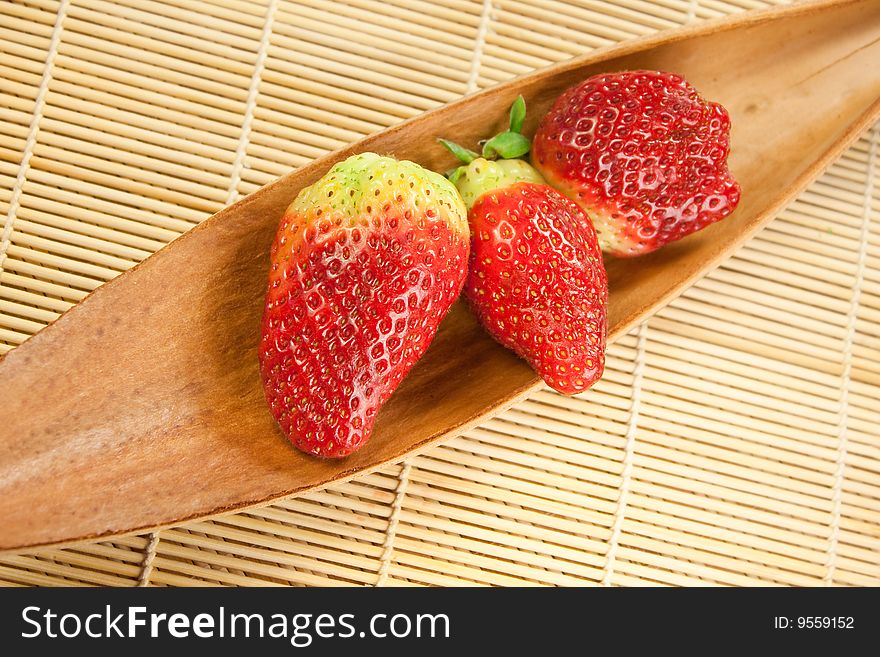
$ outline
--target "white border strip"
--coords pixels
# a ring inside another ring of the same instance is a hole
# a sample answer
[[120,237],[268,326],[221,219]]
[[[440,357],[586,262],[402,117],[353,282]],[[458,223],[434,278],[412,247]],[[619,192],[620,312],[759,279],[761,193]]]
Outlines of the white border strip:
[[377,587],[384,586],[387,579],[393,553],[397,529],[399,522],[400,513],[408,485],[411,466],[410,461],[403,461],[401,470],[394,500],[392,506],[392,510],[387,529],[375,585]]
[[699,0],[691,0],[689,4],[685,20],[685,24],[689,24],[693,23],[696,18],[696,12],[699,4]]
[[254,70],[251,78],[240,137],[234,160],[226,201],[226,205],[230,205],[237,199],[239,186],[250,140],[253,120],[258,97],[262,74],[264,70],[278,4],[278,0],[270,0],[266,13],[266,17]]
[[843,349],[844,365],[842,380],[838,429],[838,454],[832,492],[832,516],[824,582],[827,587],[833,585],[837,564],[841,515],[842,493],[848,450],[848,436],[847,427],[849,416],[848,402],[852,363],[852,351],[862,287],[866,267],[867,251],[870,229],[878,146],[878,127],[874,126],[869,133],[869,150],[863,215],[857,264],[847,325],[847,332]]
[[152,573],[154,560],[156,556],[159,539],[159,531],[149,533],[149,541],[145,550],[141,572],[138,579],[137,587],[145,587],[149,586],[150,578]]
[[611,585],[618,546],[626,511],[632,476],[634,451],[638,426],[641,400],[641,390],[645,361],[645,349],[647,340],[648,322],[640,324],[639,329],[632,390],[633,390],[625,444],[622,475],[619,498],[606,557],[605,574],[602,581],[602,585],[607,587]]
[[70,0],[61,0],[56,16],[42,76],[35,102],[28,134],[23,151],[23,155],[9,204],[9,209],[0,234],[0,273],[2,273],[19,207],[32,156],[36,144],[46,98],[51,81],[55,58],[57,53]]
[[483,0],[482,11],[474,48],[474,53],[471,62],[470,72],[466,88],[466,94],[474,93],[477,89],[477,82],[483,54],[485,47],[486,37],[491,19],[493,7],[493,0]]

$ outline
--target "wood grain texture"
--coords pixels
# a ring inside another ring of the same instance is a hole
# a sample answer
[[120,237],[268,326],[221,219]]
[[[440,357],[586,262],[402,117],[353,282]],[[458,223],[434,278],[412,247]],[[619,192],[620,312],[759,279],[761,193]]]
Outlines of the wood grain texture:
[[430,350],[380,414],[373,439],[363,450],[341,462],[315,461],[290,447],[274,424],[261,394],[256,355],[270,245],[280,213],[302,187],[320,177],[332,163],[356,151],[377,150],[443,171],[452,162],[433,139],[440,134],[465,144],[502,126],[510,102],[521,92],[530,106],[529,131],[561,90],[598,71],[656,67],[681,73],[708,97],[726,105],[733,119],[731,167],[744,188],[742,205],[728,220],[642,259],[608,262],[611,285],[610,327],[613,338],[653,311],[719,262],[790,200],[880,114],[880,5],[874,1],[821,3],[744,16],[616,46],[508,83],[401,124],[300,169],[223,211],[90,297],[0,361],[4,422],[0,430],[0,550],[129,532],[252,505],[320,486],[387,463],[472,425],[533,389],[537,380],[526,365],[486,336],[461,306],[447,317]]

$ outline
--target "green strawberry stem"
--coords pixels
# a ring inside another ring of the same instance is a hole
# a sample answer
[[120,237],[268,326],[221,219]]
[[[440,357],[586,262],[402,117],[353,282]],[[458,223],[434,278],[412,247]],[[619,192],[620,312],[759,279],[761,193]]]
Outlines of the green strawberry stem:
[[511,106],[508,130],[497,135],[484,144],[482,154],[485,159],[494,159],[499,156],[503,159],[513,159],[522,157],[528,153],[530,148],[530,142],[521,132],[525,117],[526,109],[524,98],[520,94]]
[[526,107],[524,99],[522,95],[519,95],[512,105],[510,110],[509,129],[510,132],[521,133],[526,113]]
[[459,159],[467,165],[480,155],[453,142],[441,138],[437,140]]
[[497,135],[484,144],[482,152],[483,157],[487,159],[496,159],[499,155],[501,159],[516,159],[524,156],[530,151],[530,141],[523,135],[519,133],[507,131]]
[[[516,159],[525,156],[530,150],[530,140],[521,134],[526,112],[526,107],[524,99],[520,94],[511,107],[509,118],[509,129],[487,140],[483,145],[482,157],[488,160],[505,159]],[[464,164],[469,164],[480,155],[453,142],[443,139],[437,140]],[[461,166],[446,173],[447,177],[454,183],[460,174]]]

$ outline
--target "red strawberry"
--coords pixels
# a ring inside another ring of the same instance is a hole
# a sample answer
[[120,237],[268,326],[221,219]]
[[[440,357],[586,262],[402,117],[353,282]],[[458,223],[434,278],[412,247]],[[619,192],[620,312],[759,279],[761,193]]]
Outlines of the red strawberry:
[[723,106],[703,100],[692,86],[679,76],[656,71],[632,71],[597,75],[564,92],[541,122],[533,142],[532,161],[548,182],[576,201],[592,218],[604,251],[622,257],[646,254],[726,217],[736,208],[741,190],[727,168],[730,120]]
[[[545,183],[536,170],[518,158],[489,161],[458,146],[444,142],[454,153],[469,163],[451,174],[469,210],[472,237],[469,272],[463,291],[474,313],[493,338],[528,361],[549,386],[565,394],[574,394],[588,389],[603,374],[606,331],[607,279],[594,228],[577,205]],[[499,147],[499,154],[522,151],[515,138],[490,139],[483,153]],[[511,128],[519,128],[513,120]]]
[[259,354],[266,397],[273,414],[290,441],[302,451],[325,457],[344,457],[368,441],[378,411],[429,345],[441,321],[461,290],[465,277],[469,235],[464,205],[450,181],[411,162],[362,153],[334,166],[323,178],[301,192],[282,217],[271,253],[271,266]]

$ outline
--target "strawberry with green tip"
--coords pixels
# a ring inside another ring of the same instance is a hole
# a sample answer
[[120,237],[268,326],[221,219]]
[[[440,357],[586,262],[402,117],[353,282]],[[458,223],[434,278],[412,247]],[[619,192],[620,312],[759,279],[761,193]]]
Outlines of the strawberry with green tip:
[[[603,374],[606,337],[607,278],[595,231],[579,206],[548,185],[534,168],[520,158],[491,160],[486,157],[521,157],[528,152],[529,140],[506,136],[493,138],[484,144],[484,157],[450,142],[440,141],[465,163],[449,174],[467,205],[472,238],[469,271],[463,292],[474,313],[492,337],[524,358],[549,386],[566,395],[586,391]],[[518,134],[525,108],[521,96],[511,112],[510,134]]]
[[322,179],[302,190],[283,215],[273,245],[259,356],[264,389],[271,411],[290,441],[301,450],[322,457],[344,457],[368,441],[379,409],[431,343],[440,322],[463,288],[470,242],[466,211],[456,188],[442,176],[412,163],[364,152],[335,165]]
[[593,76],[562,94],[541,122],[533,141],[532,161],[548,182],[577,202],[592,218],[604,250],[618,257],[641,256],[727,217],[739,203],[740,189],[728,169],[730,119],[723,106],[704,100],[690,84],[675,74],[653,71],[627,71]]

